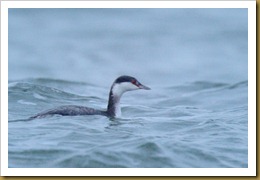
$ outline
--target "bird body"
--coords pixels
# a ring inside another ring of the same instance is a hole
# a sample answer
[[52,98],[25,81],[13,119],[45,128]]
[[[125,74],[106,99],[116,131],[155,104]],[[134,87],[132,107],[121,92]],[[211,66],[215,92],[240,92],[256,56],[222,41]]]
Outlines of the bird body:
[[30,117],[30,119],[45,117],[45,116],[58,114],[59,115],[67,116],[88,115],[101,115],[111,117],[120,117],[121,115],[120,101],[121,97],[125,92],[135,90],[141,89],[150,90],[150,88],[141,84],[136,78],[129,76],[119,76],[114,82],[111,87],[109,94],[109,98],[107,108],[107,110],[97,110],[92,108],[81,106],[74,105],[70,105],[60,106],[56,108],[47,110]]

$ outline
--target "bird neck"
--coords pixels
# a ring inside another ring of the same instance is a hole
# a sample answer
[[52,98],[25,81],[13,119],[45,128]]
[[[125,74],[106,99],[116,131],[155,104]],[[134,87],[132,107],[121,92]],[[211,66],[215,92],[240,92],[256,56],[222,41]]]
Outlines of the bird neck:
[[117,117],[121,116],[121,114],[120,99],[122,94],[117,94],[119,93],[114,92],[113,87],[115,86],[112,86],[109,94],[109,98],[108,102],[107,111],[108,116],[113,117]]

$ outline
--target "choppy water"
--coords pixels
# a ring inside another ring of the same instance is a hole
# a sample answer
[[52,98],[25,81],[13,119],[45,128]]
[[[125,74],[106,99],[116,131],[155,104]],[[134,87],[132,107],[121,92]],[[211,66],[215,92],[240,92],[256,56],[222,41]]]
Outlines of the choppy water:
[[[58,9],[10,9],[9,14],[9,56],[8,113],[9,167],[248,167],[248,121],[247,32],[247,9],[241,9]],[[101,116],[78,116],[72,117],[54,116],[28,121],[27,118],[43,110],[66,104],[82,105],[102,109],[106,108],[109,88],[116,77],[123,74],[135,76],[142,83],[148,86],[153,90],[128,92],[122,96],[122,118],[111,119]]]

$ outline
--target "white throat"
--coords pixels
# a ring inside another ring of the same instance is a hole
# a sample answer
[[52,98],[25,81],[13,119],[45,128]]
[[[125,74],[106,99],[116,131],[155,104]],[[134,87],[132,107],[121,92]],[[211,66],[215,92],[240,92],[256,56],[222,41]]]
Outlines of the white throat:
[[115,117],[121,117],[121,113],[120,100],[115,104]]
[[113,114],[117,117],[119,117],[121,116],[121,112],[120,101],[122,95],[127,91],[135,90],[140,89],[131,83],[129,82],[124,82],[122,83],[116,83],[112,85],[111,93],[110,96],[111,96],[109,102],[108,108],[108,112]]

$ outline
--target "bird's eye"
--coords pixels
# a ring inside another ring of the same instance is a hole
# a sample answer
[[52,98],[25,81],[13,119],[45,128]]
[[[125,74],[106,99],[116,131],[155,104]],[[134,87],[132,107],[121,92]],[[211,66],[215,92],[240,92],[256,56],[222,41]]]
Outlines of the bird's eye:
[[133,85],[134,83],[135,86],[139,87],[140,83],[136,80],[133,80],[131,81]]

